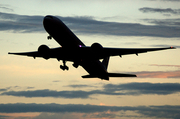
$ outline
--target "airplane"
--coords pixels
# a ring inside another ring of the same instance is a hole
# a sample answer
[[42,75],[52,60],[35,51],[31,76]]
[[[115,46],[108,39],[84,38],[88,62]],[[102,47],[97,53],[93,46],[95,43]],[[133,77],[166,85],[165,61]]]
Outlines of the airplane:
[[50,48],[46,45],[40,45],[37,51],[27,52],[17,53],[13,53],[9,52],[8,54],[20,55],[25,56],[33,57],[34,59],[37,57],[41,57],[47,60],[47,59],[51,58],[55,58],[59,61],[62,60],[64,65],[60,65],[60,69],[65,70],[69,70],[69,68],[66,64],[67,61],[73,62],[73,66],[78,69],[78,66],[82,66],[89,74],[82,76],[82,78],[99,78],[102,80],[109,80],[109,77],[138,77],[134,74],[112,73],[107,72],[110,56],[120,56],[124,55],[135,54],[138,56],[139,53],[145,53],[150,51],[154,51],[170,49],[175,49],[175,47],[157,48],[112,48],[104,47],[100,44],[95,42],[91,46],[87,46],[69,29],[60,19],[56,17],[51,15],[48,15],[44,17],[43,22],[44,29],[46,30],[49,35],[46,39],[51,39],[53,38],[61,47],[54,48]]

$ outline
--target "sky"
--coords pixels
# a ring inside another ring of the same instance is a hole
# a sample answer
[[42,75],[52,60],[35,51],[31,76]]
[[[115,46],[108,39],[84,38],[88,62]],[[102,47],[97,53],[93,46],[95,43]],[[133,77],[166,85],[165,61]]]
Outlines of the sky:
[[[0,86],[0,119],[60,119],[152,119],[180,119],[180,113],[180,45],[180,0],[65,0],[0,0]],[[148,48],[167,47],[174,46],[176,49],[144,53],[137,55],[133,54],[120,57],[110,57],[108,72],[125,73],[137,74],[137,78],[110,78],[110,81],[101,80],[96,78],[92,79],[82,79],[81,76],[88,74],[82,67],[74,68],[71,61],[66,63],[69,67],[69,71],[62,71],[59,67],[63,62],[56,59],[46,60],[42,58],[38,58],[34,59],[30,57],[17,56],[13,55],[8,55],[8,52],[21,52],[36,51],[40,45],[45,44],[51,48],[59,47],[59,44],[54,40],[47,40],[48,35],[43,28],[43,18],[47,15],[54,15],[63,21],[78,37],[83,42],[88,46],[96,42],[100,43],[104,47],[127,48]]]

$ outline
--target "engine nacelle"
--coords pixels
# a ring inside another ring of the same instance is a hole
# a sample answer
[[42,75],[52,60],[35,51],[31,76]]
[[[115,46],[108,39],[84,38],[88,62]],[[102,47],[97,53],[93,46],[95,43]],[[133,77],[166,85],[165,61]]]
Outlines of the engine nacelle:
[[91,46],[92,51],[93,55],[97,58],[99,58],[100,54],[101,56],[103,52],[103,46],[101,44],[97,43],[93,43]]
[[93,43],[91,46],[92,50],[97,51],[102,51],[103,50],[103,46],[101,44],[97,43]]
[[50,48],[46,45],[41,45],[40,47],[39,45],[38,52],[40,53],[44,59],[49,59],[49,50]]

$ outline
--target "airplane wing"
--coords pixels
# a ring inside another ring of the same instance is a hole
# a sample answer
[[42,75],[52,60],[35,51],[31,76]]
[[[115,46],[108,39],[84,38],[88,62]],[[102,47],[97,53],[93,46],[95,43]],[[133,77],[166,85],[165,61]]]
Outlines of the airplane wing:
[[[53,58],[57,58],[59,60],[74,61],[77,57],[78,56],[83,56],[83,58],[88,59],[92,57],[93,59],[93,55],[97,53],[98,51],[94,53],[94,51],[90,48],[92,47],[81,47],[77,50],[79,51],[73,50],[76,52],[74,52],[71,50],[64,49],[61,47],[57,48],[48,49],[47,51],[40,52],[40,51],[25,52],[19,53],[11,53],[9,52],[8,54],[20,55],[24,56],[28,56],[36,58],[37,57],[42,57],[46,59]],[[105,57],[114,56],[120,56],[125,55],[134,54],[138,55],[140,53],[144,53],[152,51],[156,51],[170,49],[176,49],[173,47],[169,47],[165,48],[103,48],[103,50],[99,53],[96,56],[97,59],[104,59]]]
[[33,57],[35,59],[37,57],[41,57],[45,59],[54,58],[58,59],[59,60],[73,61],[73,57],[74,57],[76,56],[69,55],[67,51],[66,53],[66,50],[62,49],[62,47],[58,47],[60,48],[54,48],[50,49],[50,47],[48,50],[38,51],[27,52],[13,53],[9,52],[8,54],[18,55],[25,56]]
[[104,48],[104,53],[109,56],[115,56],[120,55],[118,56],[125,55],[134,54],[138,55],[140,53],[144,53],[154,51],[164,50],[169,49],[176,49],[173,47],[167,47],[165,48]]
[[58,51],[62,49],[60,48],[53,48],[55,49],[50,49],[41,51],[37,51],[27,52],[13,53],[9,52],[8,54],[20,55],[24,56],[28,56],[36,58],[37,57],[45,57],[45,55],[48,55],[49,58],[53,58],[56,56],[54,56],[57,51],[58,53]]
[[144,53],[154,51],[156,51],[170,49],[175,49],[175,47],[158,48],[107,48],[105,47],[101,49],[100,50],[99,52],[95,50],[94,52],[93,51],[92,49],[91,51],[91,47],[84,47],[84,52],[90,52],[91,54],[95,53],[94,54],[96,55],[96,59],[104,59],[105,57],[112,56],[119,56],[121,57],[123,55],[135,54],[138,55],[140,53]]
[[19,55],[26,56],[30,56],[35,58],[38,57],[43,57],[37,52],[39,51],[35,51],[31,52],[26,52],[18,53],[14,53],[8,52],[8,54]]

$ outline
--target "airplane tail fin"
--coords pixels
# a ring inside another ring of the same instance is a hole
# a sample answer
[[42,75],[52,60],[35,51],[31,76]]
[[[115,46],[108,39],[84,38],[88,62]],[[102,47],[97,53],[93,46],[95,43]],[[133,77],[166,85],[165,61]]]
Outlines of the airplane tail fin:
[[104,65],[106,69],[107,70],[109,62],[109,58],[111,57],[107,56],[109,57],[104,58],[102,62],[103,66]]

